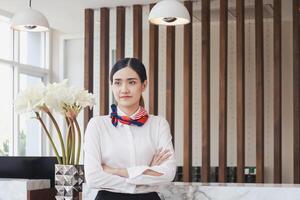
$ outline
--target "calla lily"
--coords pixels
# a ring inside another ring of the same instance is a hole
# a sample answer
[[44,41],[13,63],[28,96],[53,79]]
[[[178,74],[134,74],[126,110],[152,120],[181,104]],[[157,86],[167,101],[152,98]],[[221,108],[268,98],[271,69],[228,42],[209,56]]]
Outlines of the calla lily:
[[[91,108],[95,105],[95,98],[93,94],[76,87],[68,87],[68,80],[66,79],[59,83],[53,83],[46,86],[42,84],[29,88],[19,93],[15,101],[15,110],[20,113],[33,111],[36,115],[36,117],[42,126],[53,148],[58,161],[61,164],[79,164],[81,141],[81,133],[79,125],[76,118],[82,109],[88,106]],[[54,126],[59,140],[62,152],[62,156],[60,156],[50,133],[45,124],[40,116],[39,112],[43,112],[47,114]],[[69,127],[67,135],[68,142],[64,142],[60,128],[52,112],[52,111],[56,111],[64,116]],[[77,139],[77,157],[76,155],[75,142]],[[75,137],[75,132],[77,132],[77,137]]]
[[44,84],[40,83],[40,84],[31,88],[26,89],[22,91],[18,94],[16,99],[14,103],[15,108],[16,112],[21,113],[34,111],[39,111],[41,106],[43,106],[45,102],[44,100],[44,96],[46,89]]
[[79,107],[84,108],[88,106],[91,108],[95,105],[95,99],[93,94],[92,93],[88,93],[88,92],[89,91],[85,90],[76,89],[74,93],[75,95],[75,100],[76,105],[81,106]]

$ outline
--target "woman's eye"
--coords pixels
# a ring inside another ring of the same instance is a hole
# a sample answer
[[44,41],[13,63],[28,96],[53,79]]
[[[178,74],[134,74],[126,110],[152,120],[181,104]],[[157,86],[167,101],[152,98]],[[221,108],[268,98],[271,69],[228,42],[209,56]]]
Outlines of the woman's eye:
[[118,86],[122,83],[119,82],[114,82],[114,85]]
[[129,84],[131,85],[135,85],[136,82],[134,81],[130,81]]

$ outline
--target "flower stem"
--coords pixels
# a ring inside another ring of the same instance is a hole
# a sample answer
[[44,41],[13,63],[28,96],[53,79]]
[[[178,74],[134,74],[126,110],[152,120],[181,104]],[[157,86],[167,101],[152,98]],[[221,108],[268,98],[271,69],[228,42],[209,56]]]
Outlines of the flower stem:
[[55,127],[57,131],[58,136],[60,143],[62,151],[63,160],[63,164],[66,164],[66,157],[64,144],[61,132],[57,122],[50,111],[45,112],[47,113]]
[[67,123],[68,127],[67,135],[66,150],[66,164],[69,164],[70,160],[70,152],[71,154],[70,148],[71,132],[71,125],[68,120],[68,118],[66,118]]
[[71,144],[72,148],[71,146],[72,151],[71,149],[71,156],[72,154],[71,159],[71,164],[75,164],[75,139],[76,141],[75,134],[75,130],[74,126],[73,122],[74,124],[73,120],[70,120],[71,128],[72,137]]
[[77,120],[75,117],[74,121],[77,131],[78,140],[77,147],[77,155],[76,162],[77,166],[79,164],[81,149],[81,133],[79,125]]
[[62,164],[62,162],[57,150],[57,149],[51,137],[49,132],[44,123],[38,112],[35,112],[37,119],[41,124],[51,144],[57,159],[58,163],[61,164]]

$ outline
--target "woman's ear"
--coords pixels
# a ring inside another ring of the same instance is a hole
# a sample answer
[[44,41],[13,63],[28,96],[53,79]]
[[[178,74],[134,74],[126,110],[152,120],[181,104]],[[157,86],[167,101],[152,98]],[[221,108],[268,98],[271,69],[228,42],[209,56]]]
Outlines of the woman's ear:
[[147,86],[147,80],[145,80],[142,84],[142,92],[144,92]]

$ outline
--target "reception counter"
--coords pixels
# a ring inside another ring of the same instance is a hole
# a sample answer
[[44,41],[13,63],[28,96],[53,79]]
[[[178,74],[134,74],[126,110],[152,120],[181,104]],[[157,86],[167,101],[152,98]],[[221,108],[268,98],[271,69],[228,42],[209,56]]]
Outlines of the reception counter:
[[[38,193],[43,193],[43,189],[49,190],[50,186],[50,180],[38,179],[24,179],[4,178],[0,178],[0,200],[34,200],[30,197],[35,195],[34,199],[35,199],[39,197],[32,191],[36,191]],[[48,197],[49,191],[48,191],[44,193],[47,194]],[[44,200],[48,199],[47,197],[42,199]]]
[[[255,200],[296,200],[300,200],[300,185],[290,184],[243,184],[229,183],[225,184],[213,183],[206,184],[200,183],[189,183],[175,182],[170,184],[157,186],[157,190],[163,200]],[[83,190],[83,200],[94,200],[98,190],[88,188],[85,184]]]

